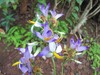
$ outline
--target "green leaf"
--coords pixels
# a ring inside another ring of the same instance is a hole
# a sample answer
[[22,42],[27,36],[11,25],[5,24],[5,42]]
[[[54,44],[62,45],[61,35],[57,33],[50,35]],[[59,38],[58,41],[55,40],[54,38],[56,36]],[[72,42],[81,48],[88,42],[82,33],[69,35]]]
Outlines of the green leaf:
[[38,2],[45,5],[46,7],[46,0],[38,0]]
[[72,11],[72,16],[76,19],[74,20],[78,20],[78,14],[73,12]]
[[12,6],[15,11],[17,7],[17,6],[15,3],[13,6]]
[[72,26],[73,24],[72,20],[71,20],[68,18],[66,19],[68,23]]
[[82,4],[83,0],[76,0],[76,1],[80,6]]
[[79,11],[79,7],[77,6],[75,6],[74,9],[78,12]]
[[6,1],[4,0],[0,0],[0,5]]

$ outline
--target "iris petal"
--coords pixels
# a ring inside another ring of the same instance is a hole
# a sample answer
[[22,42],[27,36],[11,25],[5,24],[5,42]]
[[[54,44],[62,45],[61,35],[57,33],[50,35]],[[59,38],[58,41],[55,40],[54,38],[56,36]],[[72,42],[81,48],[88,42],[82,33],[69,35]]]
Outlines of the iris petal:
[[48,3],[48,5],[46,7],[45,12],[45,16],[48,16],[48,11],[50,7],[50,3]]
[[26,52],[25,51],[25,48],[16,48],[22,53]]
[[50,9],[50,12],[53,18],[57,15],[56,14],[55,10],[51,11]]
[[24,54],[24,56],[27,60],[28,59],[32,56],[29,55],[31,54],[28,49],[27,47],[26,50]]
[[80,46],[76,48],[76,51],[83,51],[88,49],[88,47],[86,46]]
[[43,40],[43,36],[38,32],[35,32],[36,36]]
[[58,45],[56,51],[56,53],[60,53],[62,50],[62,49],[61,45]]
[[50,51],[49,52],[49,47],[47,46],[37,55],[41,57],[44,56],[46,56]]
[[25,74],[28,70],[29,69],[22,64],[20,64],[19,67],[20,70]]
[[73,36],[70,40],[70,48],[75,49],[76,48],[76,44],[74,40],[74,38]]
[[62,14],[58,14],[54,17],[57,19],[61,17],[62,16],[64,15]]
[[50,51],[53,52],[55,51],[56,47],[56,46],[55,42],[50,42],[49,45]]
[[44,32],[42,36],[47,38],[48,36],[50,38],[52,35],[52,31],[50,30],[46,31],[48,32]]
[[55,42],[59,37],[56,33],[48,42]]
[[79,38],[76,42],[77,47],[78,46],[81,46],[82,43],[80,39]]
[[39,5],[40,10],[45,17],[49,16],[48,15],[48,11],[50,7],[50,2],[46,7],[43,5]]

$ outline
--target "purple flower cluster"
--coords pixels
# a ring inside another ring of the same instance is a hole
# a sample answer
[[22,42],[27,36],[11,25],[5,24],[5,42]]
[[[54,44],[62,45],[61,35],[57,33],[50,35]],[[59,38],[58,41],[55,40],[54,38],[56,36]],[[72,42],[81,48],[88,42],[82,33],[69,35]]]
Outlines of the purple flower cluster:
[[[34,43],[36,42],[30,43],[29,42],[26,48],[18,48],[18,49],[23,56],[24,57],[21,57],[18,63],[19,64],[19,68],[23,73],[23,75],[25,75],[27,73],[28,75],[32,75],[32,70],[31,61],[29,60],[33,60],[34,61],[36,56],[43,57],[48,58],[46,57],[51,57],[53,56],[59,59],[63,59],[63,56],[61,56],[58,54],[62,52],[62,47],[59,40],[61,38],[56,34],[54,34],[53,30],[49,27],[49,23],[47,19],[48,17],[48,13],[50,12],[53,19],[56,20],[62,16],[63,16],[62,12],[61,14],[57,14],[55,10],[51,10],[49,11],[50,6],[50,2],[46,7],[43,5],[39,5],[40,10],[42,14],[38,15],[40,14],[37,14],[38,20],[37,18],[36,22],[29,21],[34,24],[31,28],[31,32],[35,35],[40,39],[44,41],[42,42],[46,42],[48,45],[42,49],[41,53],[40,50],[36,50],[36,51],[33,55],[32,52],[32,47],[37,44]],[[79,38],[75,43],[74,38],[73,36],[70,40],[70,48],[74,49],[79,52],[82,51],[86,50],[89,48],[86,46],[82,46],[81,40]],[[46,18],[46,21],[44,21],[41,23],[38,21],[40,20],[42,15]],[[35,30],[34,31],[34,27],[39,27],[43,29],[43,30],[39,32]]]

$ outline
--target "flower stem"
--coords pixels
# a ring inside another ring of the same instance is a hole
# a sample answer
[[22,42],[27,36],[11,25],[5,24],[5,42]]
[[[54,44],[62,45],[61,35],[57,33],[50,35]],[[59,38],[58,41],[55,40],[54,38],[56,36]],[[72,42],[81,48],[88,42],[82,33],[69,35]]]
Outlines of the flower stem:
[[54,75],[56,75],[56,66],[55,62],[54,57],[52,57],[53,67]]
[[62,68],[61,75],[64,75],[64,62],[62,62],[61,66],[62,64]]

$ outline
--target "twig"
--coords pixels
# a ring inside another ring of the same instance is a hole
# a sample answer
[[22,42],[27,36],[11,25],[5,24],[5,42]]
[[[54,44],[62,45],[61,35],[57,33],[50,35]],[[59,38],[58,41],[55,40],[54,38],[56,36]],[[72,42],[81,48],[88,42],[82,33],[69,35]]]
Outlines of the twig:
[[94,16],[98,13],[100,12],[100,4],[95,10],[88,15],[88,17],[89,19]]
[[57,5],[62,1],[57,2],[59,1],[55,0],[54,10],[55,10],[57,9]]
[[57,4],[57,0],[55,0],[54,10],[56,10]]
[[63,12],[64,7],[67,1],[68,0],[65,0],[64,4],[63,5],[61,13],[62,12]]
[[65,15],[65,18],[68,18],[73,10],[73,6],[75,5],[75,0],[72,0],[71,5],[69,9]]
[[92,2],[94,1],[90,0],[89,4],[88,4],[83,13],[81,17],[80,18],[79,22],[76,26],[70,33],[71,34],[75,34],[81,27],[86,21],[87,20],[87,16],[89,12],[92,8]]

